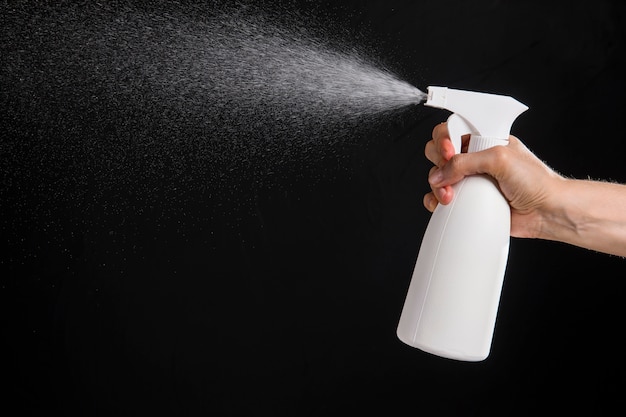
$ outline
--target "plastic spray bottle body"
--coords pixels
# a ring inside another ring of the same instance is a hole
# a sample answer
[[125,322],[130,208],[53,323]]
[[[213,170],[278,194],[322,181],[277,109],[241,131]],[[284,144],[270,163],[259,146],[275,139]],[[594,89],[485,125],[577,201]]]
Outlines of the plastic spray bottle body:
[[[453,186],[455,199],[448,205],[438,205],[429,222],[420,249],[396,334],[403,342],[433,354],[458,360],[477,361],[485,359],[489,354],[509,250],[510,230],[510,207],[492,179],[484,174],[467,177]],[[469,152],[479,151],[494,146],[503,146],[507,144],[511,124],[527,107],[509,97],[447,89],[440,87],[429,87],[429,99],[426,104],[459,112],[448,119],[448,129],[457,153],[460,151],[461,135],[471,134]]]

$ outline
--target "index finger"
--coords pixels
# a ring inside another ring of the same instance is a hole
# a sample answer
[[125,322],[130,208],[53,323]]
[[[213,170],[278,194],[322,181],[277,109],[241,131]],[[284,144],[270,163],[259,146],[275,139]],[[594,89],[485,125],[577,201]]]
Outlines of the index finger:
[[[432,135],[434,144],[436,149],[441,155],[443,159],[447,161],[456,153],[450,137],[447,125],[447,122],[442,122],[434,127]],[[470,135],[468,134],[461,137],[461,146],[460,153],[467,152],[469,145]]]
[[448,131],[448,125],[446,122],[442,122],[433,128],[433,135],[432,145],[426,149],[427,152],[426,157],[438,166],[442,163],[450,160],[454,154],[454,145],[452,145]]

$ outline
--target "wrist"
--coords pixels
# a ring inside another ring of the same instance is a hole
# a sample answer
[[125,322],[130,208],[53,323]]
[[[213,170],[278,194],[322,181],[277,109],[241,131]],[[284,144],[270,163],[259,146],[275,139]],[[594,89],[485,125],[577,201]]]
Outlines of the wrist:
[[574,182],[578,180],[569,179],[562,177],[558,177],[553,180],[553,184],[550,188],[549,197],[543,207],[539,210],[541,219],[539,229],[537,234],[537,238],[551,240],[569,242],[579,235],[582,222],[581,215],[576,209],[577,205],[575,201]]
[[626,187],[622,185],[595,181],[560,178],[559,182],[552,189],[551,197],[547,203],[541,211],[541,227],[537,237],[544,239],[559,241],[590,249],[622,256],[626,256],[626,222],[623,214],[626,210]]

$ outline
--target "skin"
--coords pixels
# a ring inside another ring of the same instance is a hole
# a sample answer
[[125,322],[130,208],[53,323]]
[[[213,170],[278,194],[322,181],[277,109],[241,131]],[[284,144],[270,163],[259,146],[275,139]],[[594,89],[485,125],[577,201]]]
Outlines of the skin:
[[559,241],[613,255],[626,256],[626,185],[587,180],[568,179],[555,172],[540,160],[516,137],[510,136],[508,146],[498,146],[475,153],[466,153],[470,136],[463,137],[462,153],[454,155],[454,149],[445,122],[434,127],[431,141],[426,144],[425,155],[435,165],[430,171],[428,180],[432,191],[424,196],[424,206],[432,212],[438,204],[449,204],[453,198],[452,185],[469,175],[486,174],[494,177],[511,208],[511,235],[520,238],[535,238]]

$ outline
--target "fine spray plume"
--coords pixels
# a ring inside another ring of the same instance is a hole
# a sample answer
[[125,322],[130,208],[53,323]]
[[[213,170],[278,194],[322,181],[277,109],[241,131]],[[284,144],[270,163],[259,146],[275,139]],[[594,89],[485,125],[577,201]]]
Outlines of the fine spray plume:
[[[510,207],[491,177],[484,175],[472,175],[453,185],[454,197],[449,205],[439,204],[433,213],[424,235],[398,326],[396,335],[406,344],[442,357],[466,361],[480,361],[487,358],[490,351],[509,249],[510,233]],[[510,97],[430,86],[425,105],[449,110],[454,113],[447,118],[447,125],[456,154],[460,152],[462,135],[471,134],[468,152],[475,152],[495,146],[507,146],[512,124],[528,107]]]
[[[215,215],[232,216],[233,206],[242,211],[256,207],[258,189],[277,187],[292,189],[305,178],[309,183],[335,175],[334,170],[347,170],[352,148],[373,125],[392,114],[399,114],[424,101],[426,95],[394,73],[391,64],[382,63],[374,49],[355,41],[355,34],[338,29],[331,19],[285,7],[285,2],[264,2],[263,8],[245,2],[157,2],[131,2],[122,8],[108,2],[84,2],[70,7],[62,2],[23,1],[18,8],[0,6],[2,33],[0,75],[9,120],[13,121],[19,134],[0,135],[3,156],[0,172],[14,188],[0,188],[0,201],[8,201],[28,188],[40,202],[37,207],[24,203],[24,215],[47,224],[48,211],[37,208],[81,205],[77,213],[96,213],[103,207],[112,213],[135,212],[134,197],[154,215],[157,226],[165,223],[159,219],[183,214],[192,223]],[[62,172],[64,179],[46,182],[33,189],[32,176],[41,170],[40,177],[54,178]],[[206,204],[206,199],[216,203],[191,215],[190,206]],[[108,199],[106,195],[133,195],[133,199]],[[33,138],[24,157],[25,142],[19,138]],[[95,187],[78,186],[95,181]],[[59,140],[49,139],[58,130]],[[12,126],[1,126],[10,133]]]
[[[353,136],[356,129],[420,103],[453,111],[447,123],[458,153],[461,135],[471,132],[470,152],[506,142],[511,124],[526,107],[510,98],[430,86],[427,96],[371,56],[370,51],[343,42],[349,38],[308,16],[279,9],[274,13],[252,7],[209,5],[193,6],[172,2],[155,2],[160,5],[146,8],[133,3],[121,8],[102,2],[84,2],[72,7],[34,2],[28,13],[12,7],[1,15],[8,23],[0,49],[5,65],[0,66],[0,83],[6,90],[9,125],[0,145],[7,156],[0,168],[10,187],[0,188],[0,201],[9,201],[29,190],[19,208],[27,224],[49,225],[70,206],[77,216],[73,221],[79,235],[88,229],[126,235],[117,220],[122,213],[143,214],[157,230],[167,218],[187,219],[184,227],[195,232],[202,224],[213,224],[232,212],[243,213],[246,205],[256,205],[259,188],[274,184],[290,188],[290,174],[312,176],[324,157],[340,158],[342,142]],[[425,235],[398,329],[400,340],[430,352],[459,359],[479,360],[488,354],[508,248],[510,214],[507,203],[488,177],[472,176],[457,184],[454,202],[436,209]],[[54,178],[42,184],[32,178]]]

